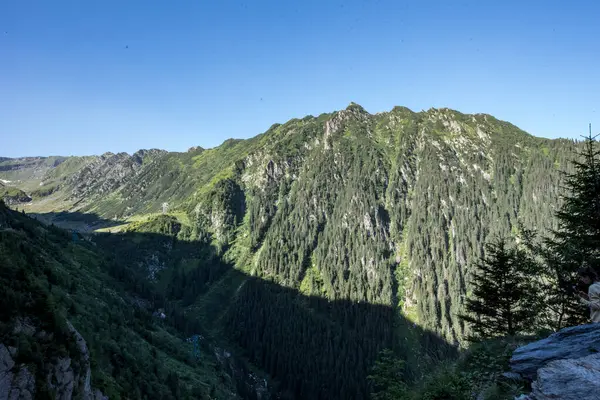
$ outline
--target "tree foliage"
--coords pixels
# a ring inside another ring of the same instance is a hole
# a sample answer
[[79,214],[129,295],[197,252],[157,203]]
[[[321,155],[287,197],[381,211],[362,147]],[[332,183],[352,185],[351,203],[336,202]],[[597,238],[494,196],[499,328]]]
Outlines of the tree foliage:
[[384,349],[380,354],[372,369],[371,373],[368,377],[373,387],[371,398],[374,400],[395,400],[402,399],[406,394],[407,390],[407,386],[404,380],[405,378],[403,373],[404,367],[404,362],[396,357],[392,351],[388,349]]
[[597,148],[597,141],[590,135],[585,140],[582,147],[575,155],[572,162],[573,170],[564,174],[565,193],[562,197],[562,206],[556,211],[557,228],[546,235],[540,235],[533,230],[521,227],[521,237],[525,246],[539,265],[537,276],[532,277],[537,283],[542,301],[545,306],[540,316],[541,326],[557,330],[569,325],[584,323],[589,320],[589,312],[578,300],[577,291],[588,289],[578,286],[578,271],[587,268],[600,272],[600,152]]
[[472,284],[472,294],[466,301],[467,314],[463,314],[462,318],[472,325],[474,334],[477,338],[486,338],[498,336],[511,336],[516,334],[535,330],[534,324],[534,317],[538,314],[540,294],[532,278],[536,272],[536,265],[522,249],[508,247],[505,239],[499,239],[486,245],[486,251],[485,255],[476,266],[476,270]]
[[[275,124],[263,134],[249,140],[230,140],[211,150],[195,149],[185,153],[152,152],[129,156],[122,154],[63,162],[47,176],[47,184],[58,189],[47,196],[65,197],[83,211],[93,211],[108,219],[158,211],[166,201],[172,214],[132,225],[124,235],[97,235],[93,241],[109,254],[101,269],[133,293],[167,309],[177,332],[191,333],[200,326],[241,352],[258,368],[270,374],[288,396],[364,398],[371,392],[366,375],[381,350],[391,347],[398,358],[406,360],[405,375],[419,375],[427,352],[457,344],[472,333],[470,324],[456,317],[464,312],[474,266],[485,254],[485,245],[492,237],[517,235],[519,222],[543,236],[559,226],[552,216],[561,203],[560,169],[572,172],[568,159],[579,144],[568,140],[549,140],[532,137],[514,126],[485,114],[467,115],[444,108],[415,113],[402,107],[373,116],[354,103],[344,111]],[[422,343],[414,339],[419,333],[425,338]],[[110,179],[115,171],[129,171]],[[510,298],[506,285],[502,296]],[[514,257],[525,258],[520,249]]]

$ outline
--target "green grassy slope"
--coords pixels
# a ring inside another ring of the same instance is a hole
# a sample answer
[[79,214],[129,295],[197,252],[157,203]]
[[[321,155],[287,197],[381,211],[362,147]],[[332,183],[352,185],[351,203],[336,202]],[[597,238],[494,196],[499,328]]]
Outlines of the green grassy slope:
[[[163,320],[152,315],[160,304],[150,286],[135,278],[134,268],[119,260],[81,235],[73,235],[58,228],[45,226],[25,216],[8,209],[0,202],[0,285],[4,289],[0,300],[0,343],[17,348],[16,358],[19,364],[28,365],[37,377],[36,399],[52,395],[45,383],[45,372],[57,358],[69,355],[76,360],[77,355],[65,326],[68,319],[86,340],[91,355],[92,385],[113,399],[126,398],[163,398],[167,399],[202,398],[237,398],[236,384],[231,371],[220,363],[214,354],[216,348],[205,340],[200,343],[200,358],[195,357],[184,330],[175,327],[173,320],[177,318],[180,325],[186,318],[166,306],[167,319]],[[14,335],[14,326],[25,319],[34,326],[51,334],[53,339],[49,341],[21,334]],[[135,288],[130,287],[128,282],[135,282]],[[118,278],[126,274],[129,280]]]
[[18,205],[18,204],[28,202],[32,199],[24,192],[20,189],[16,187],[6,185],[0,182],[0,199],[3,199],[6,203]]

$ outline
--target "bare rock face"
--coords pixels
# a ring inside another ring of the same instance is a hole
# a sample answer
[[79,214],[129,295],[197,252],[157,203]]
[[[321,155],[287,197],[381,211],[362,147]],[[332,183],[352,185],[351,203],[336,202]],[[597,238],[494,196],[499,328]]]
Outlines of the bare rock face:
[[537,379],[532,385],[533,391],[531,396],[537,400],[549,400],[553,399],[574,400],[592,400],[600,398],[600,354],[595,354],[589,356],[577,359],[558,360],[550,363],[538,371],[537,375]]
[[518,400],[548,400],[553,399],[572,400],[600,400],[600,324],[588,324],[566,328],[542,340],[520,347],[514,352],[510,362],[512,373],[532,383],[532,394],[524,395]]
[[[56,400],[70,400],[75,397],[85,400],[109,400],[101,391],[91,388],[91,373],[88,348],[84,339],[68,321],[67,327],[75,339],[80,353],[79,358],[75,361],[69,357],[61,357],[49,362],[45,368],[46,374],[45,384]],[[0,400],[27,400],[35,398],[36,378],[28,369],[26,365],[17,366],[14,360],[16,349],[8,347],[0,343]],[[40,336],[40,332],[35,333],[35,329],[26,318],[18,321],[15,330],[36,337]],[[42,336],[47,340],[49,335]]]
[[8,399],[11,400],[30,400],[34,398],[35,392],[35,378],[29,371],[26,366],[21,366],[19,370],[12,383],[12,387]]
[[48,373],[47,380],[48,387],[54,391],[57,400],[68,400],[72,398],[76,379],[75,378],[75,373],[71,364],[71,359],[67,357],[68,358],[60,358],[53,364],[50,372]]
[[[82,398],[85,400],[92,400],[105,398],[103,394],[98,390],[94,390],[91,386],[91,373],[89,357],[89,351],[86,342],[79,332],[75,329],[71,323],[67,321],[67,327],[74,336],[81,355],[81,367],[79,373],[74,379],[77,386],[77,392],[82,394]],[[71,399],[69,397],[64,399]]]
[[15,205],[17,205],[30,202],[33,199],[25,193],[19,190],[18,192],[13,195],[6,195],[2,198],[6,204],[10,206]]
[[150,160],[167,153],[161,150],[152,149],[150,150],[140,150],[132,155],[125,153],[106,153],[97,157],[76,173],[69,177],[69,183],[72,187],[71,197],[74,199],[89,199],[93,197],[105,195],[115,190],[135,178],[141,170],[144,163]]
[[520,347],[514,352],[510,362],[511,370],[520,374],[524,379],[533,380],[536,378],[538,370],[554,360],[576,359],[600,352],[600,324],[589,324],[565,328],[558,332],[551,335],[545,339]]
[[8,348],[0,343],[0,400],[29,400],[34,398],[35,394],[35,378],[24,365],[19,367],[18,371],[15,371],[15,363]]
[[12,369],[14,366],[14,362],[6,346],[0,343],[0,400],[8,400],[10,392],[12,388],[12,384],[14,375]]

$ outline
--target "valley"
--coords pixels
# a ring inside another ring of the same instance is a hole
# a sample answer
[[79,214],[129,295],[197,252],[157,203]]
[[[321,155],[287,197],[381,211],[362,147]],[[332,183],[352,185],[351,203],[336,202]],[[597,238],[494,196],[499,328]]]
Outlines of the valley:
[[[561,177],[579,146],[575,141],[541,139],[486,114],[464,114],[447,108],[416,112],[403,107],[372,115],[353,102],[344,110],[278,123],[262,134],[247,140],[230,139],[212,150],[195,147],[180,153],[153,149],[97,156],[0,159],[0,192],[8,208],[2,209],[0,254],[4,264],[34,266],[16,292],[10,321],[25,314],[40,319],[40,329],[61,331],[66,321],[49,328],[36,307],[21,309],[17,305],[29,286],[42,287],[41,302],[51,295],[56,303],[49,313],[70,321],[88,343],[92,359],[92,386],[111,398],[126,398],[137,390],[142,397],[163,390],[165,398],[301,398],[322,399],[369,398],[368,374],[383,349],[391,349],[406,362],[405,380],[420,381],[440,360],[453,359],[471,332],[458,315],[463,312],[475,261],[483,255],[485,243],[497,236],[516,237],[522,226],[544,234],[558,225],[553,215],[560,206]],[[195,334],[203,337],[201,361],[190,360],[185,340]],[[4,325],[3,342],[15,347],[32,340],[14,336],[14,326]],[[164,322],[151,316],[159,309],[164,309]],[[131,374],[114,378],[119,367]],[[166,366],[145,376],[154,364]],[[173,387],[151,386],[167,380]],[[39,351],[54,351],[46,342]],[[44,363],[37,371],[53,369]]]

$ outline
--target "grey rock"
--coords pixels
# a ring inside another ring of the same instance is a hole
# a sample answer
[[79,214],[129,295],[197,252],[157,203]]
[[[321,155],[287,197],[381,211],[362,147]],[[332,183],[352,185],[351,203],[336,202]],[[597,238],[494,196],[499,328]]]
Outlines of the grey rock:
[[2,344],[0,344],[0,400],[7,400],[9,396],[12,387],[12,383],[14,375],[12,369],[15,363],[12,358],[8,349]]
[[74,327],[69,320],[68,322],[67,320],[67,327],[70,332],[74,335],[79,350],[84,360],[87,361],[89,360],[89,352],[85,340],[81,335]]
[[77,392],[82,394],[82,398],[85,400],[102,400],[107,399],[100,391],[91,387],[91,371],[89,357],[89,351],[85,340],[69,321],[67,321],[67,326],[69,330],[74,336],[79,350],[81,354],[82,368],[79,375],[74,378],[77,384]]
[[56,400],[70,400],[73,395],[75,380],[75,373],[71,365],[71,358],[59,358],[53,365],[47,377],[47,384],[50,389],[54,390]]
[[522,381],[523,379],[521,375],[517,373],[513,372],[506,372],[502,374],[502,378],[506,379],[504,380],[517,381]]
[[0,374],[5,373],[11,370],[14,366],[14,362],[11,354],[9,348],[8,348],[2,344],[0,344]]
[[71,190],[70,196],[71,200],[87,202],[93,198],[103,196],[129,183],[133,183],[138,173],[143,170],[143,165],[163,155],[167,154],[165,151],[154,149],[148,150],[141,150],[130,156],[126,153],[122,153],[114,154],[109,152],[97,157],[94,157],[78,171],[69,177],[67,183]]
[[[75,397],[85,400],[109,400],[101,391],[91,387],[91,373],[88,348],[84,339],[70,322],[66,322],[68,329],[75,338],[80,354],[77,364],[69,357],[57,358],[47,363],[45,369],[46,377],[45,382],[56,400],[70,400]],[[35,398],[36,379],[25,366],[21,366],[17,373],[14,360],[17,350],[0,343],[0,400],[27,400]],[[26,317],[16,321],[15,332],[33,335],[37,330]],[[34,336],[39,340],[52,340],[52,335],[40,331]]]
[[27,195],[26,193],[22,192],[19,193],[13,196],[9,196],[7,195],[3,197],[4,202],[8,205],[11,206],[17,205],[25,203],[28,203],[32,201],[32,198]]
[[8,400],[30,400],[34,398],[35,392],[35,378],[29,371],[26,366],[22,366],[14,379],[13,379],[8,397]]
[[576,359],[600,352],[600,324],[588,324],[566,328],[542,340],[534,342],[516,349],[510,361],[511,371],[519,374],[528,380],[532,381],[536,379],[538,369],[542,368],[552,361],[566,359]]
[[13,330],[13,334],[17,334],[22,333],[28,336],[33,336],[36,332],[36,328],[32,322],[29,317],[20,317],[15,320],[15,322]]
[[95,389],[93,393],[93,397],[89,400],[109,400],[109,398],[102,393],[99,389]]
[[6,372],[8,373],[0,374],[0,400],[7,400],[9,395],[12,388],[13,374],[12,372]]
[[536,400],[548,400],[552,399],[573,400],[596,400],[600,399],[600,354],[596,354],[577,359],[558,360],[551,362],[537,372],[537,379],[532,385],[533,390],[532,394]]

